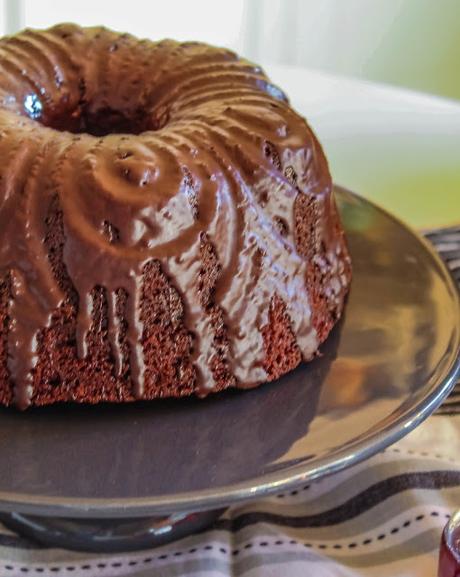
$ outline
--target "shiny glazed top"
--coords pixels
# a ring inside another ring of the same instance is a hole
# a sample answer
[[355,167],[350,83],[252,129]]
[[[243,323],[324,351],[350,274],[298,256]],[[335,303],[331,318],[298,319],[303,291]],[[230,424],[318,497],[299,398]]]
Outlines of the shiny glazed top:
[[[115,368],[119,367],[114,292],[123,287],[128,296],[128,340],[130,347],[130,372],[136,397],[143,398],[142,324],[139,318],[140,280],[146,263],[155,258],[172,281],[184,304],[186,325],[193,334],[193,359],[202,393],[214,388],[209,362],[213,333],[197,287],[203,241],[211,243],[220,264],[213,299],[224,313],[230,344],[227,361],[240,387],[264,382],[262,328],[266,324],[270,299],[276,294],[284,303],[303,359],[310,359],[320,343],[313,324],[306,277],[312,261],[325,272],[323,291],[334,307],[343,299],[348,283],[342,260],[347,256],[331,191],[331,180],[323,152],[305,121],[291,109],[284,94],[270,83],[260,68],[225,50],[197,43],[153,42],[99,28],[85,29],[72,25],[59,25],[47,31],[28,30],[0,42],[0,273],[11,275],[12,298],[8,342],[8,366],[18,403],[25,406],[33,393],[31,377],[35,365],[38,335],[67,296],[45,250],[45,224],[52,202],[62,211],[65,236],[63,255],[64,266],[78,297],[77,348],[80,357],[85,356],[85,337],[91,322],[91,290],[98,285],[106,289],[109,303],[109,332]],[[309,238],[300,237],[297,224],[313,201],[315,222]]]

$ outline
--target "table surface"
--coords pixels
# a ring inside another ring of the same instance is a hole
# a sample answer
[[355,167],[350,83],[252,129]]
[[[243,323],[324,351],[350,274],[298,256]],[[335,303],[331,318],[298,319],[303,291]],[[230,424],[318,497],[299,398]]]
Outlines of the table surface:
[[306,117],[324,146],[335,182],[371,199],[400,217],[414,227],[423,228],[447,226],[460,222],[460,103],[421,93],[334,75],[304,68],[266,64],[265,70],[275,83],[282,87],[289,96],[294,107]]

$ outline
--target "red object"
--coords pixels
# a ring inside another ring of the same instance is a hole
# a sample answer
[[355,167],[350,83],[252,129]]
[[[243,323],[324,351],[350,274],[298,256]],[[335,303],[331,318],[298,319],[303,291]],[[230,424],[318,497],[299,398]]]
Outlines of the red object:
[[443,532],[440,549],[438,573],[438,577],[460,577],[460,511],[454,515],[446,526]]

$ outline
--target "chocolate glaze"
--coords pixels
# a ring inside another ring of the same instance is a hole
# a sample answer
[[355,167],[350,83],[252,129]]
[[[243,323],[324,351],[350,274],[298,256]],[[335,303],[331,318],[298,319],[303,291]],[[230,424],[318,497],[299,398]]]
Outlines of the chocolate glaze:
[[[155,260],[183,305],[183,323],[192,334],[196,392],[203,395],[217,388],[211,367],[217,339],[209,311],[225,326],[225,366],[237,387],[253,386],[267,380],[262,329],[268,324],[269,304],[275,296],[283,302],[304,361],[313,358],[321,341],[314,326],[307,280],[312,258],[307,258],[305,245],[323,269],[323,293],[338,317],[349,283],[349,261],[331,193],[331,181],[323,151],[305,121],[291,109],[284,94],[270,83],[261,69],[228,51],[197,43],[152,42],[98,28],[85,29],[72,25],[59,25],[47,31],[28,30],[0,42],[0,272],[11,277],[11,300],[9,309],[8,366],[18,406],[26,407],[34,394],[32,376],[36,363],[37,340],[57,309],[69,298],[53,272],[44,242],[49,206],[56,201],[62,214],[65,237],[62,260],[79,301],[75,334],[78,358],[86,358],[96,286],[104,288],[108,304],[108,334],[115,377],[122,374],[123,358],[117,297],[125,290],[129,373],[134,397],[145,396],[144,329],[140,311],[145,267]],[[296,232],[296,198],[306,194],[315,204],[314,233],[300,244]],[[203,250],[211,251],[219,269],[212,288],[212,299],[205,300],[197,285],[203,261]]]

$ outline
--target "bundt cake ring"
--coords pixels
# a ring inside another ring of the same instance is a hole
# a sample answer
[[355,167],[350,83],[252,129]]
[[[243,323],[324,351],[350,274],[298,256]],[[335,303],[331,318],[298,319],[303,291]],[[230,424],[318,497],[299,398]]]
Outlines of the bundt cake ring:
[[351,276],[350,261],[332,193],[331,180],[323,150],[305,121],[290,106],[283,92],[271,84],[261,69],[229,51],[194,42],[150,41],[104,29],[63,24],[45,31],[29,30],[0,40],[0,404],[23,407],[61,402],[118,402],[211,393],[232,387],[247,388],[275,379],[315,356],[342,311]]

